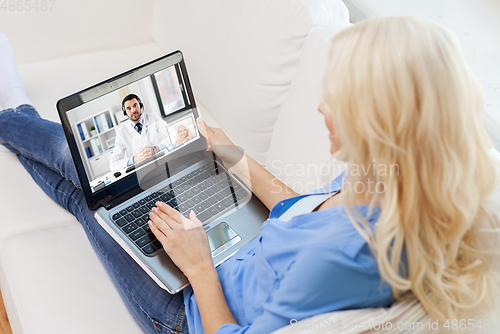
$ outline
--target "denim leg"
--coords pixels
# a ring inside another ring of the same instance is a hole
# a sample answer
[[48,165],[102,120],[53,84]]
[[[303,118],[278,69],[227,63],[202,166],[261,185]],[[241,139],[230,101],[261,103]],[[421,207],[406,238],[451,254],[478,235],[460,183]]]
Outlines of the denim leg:
[[2,144],[14,153],[22,155],[45,165],[65,178],[73,183],[76,187],[81,188],[79,180],[61,124],[42,119],[34,108],[28,105],[22,105],[14,109],[8,109],[0,111],[0,144]]
[[94,217],[94,212],[89,210],[82,191],[60,174],[47,166],[18,153],[19,161],[45,193],[57,203],[74,215],[81,224],[94,250],[107,272],[132,316],[145,332],[154,334],[163,333],[188,333],[187,321],[184,315],[183,293],[172,295],[158,286],[140,267],[110,236],[99,224]]
[[80,189],[79,181],[63,130],[61,125],[41,118],[33,107],[28,105],[22,105],[17,108],[0,111],[0,143],[16,154],[20,162],[46,194],[57,203],[74,215],[81,224],[95,252],[108,273],[129,311],[137,322],[146,333],[188,333],[187,322],[184,316],[184,306],[182,293],[172,295],[160,288],[140,267],[109,235],[94,219],[93,212],[88,209],[83,193]]

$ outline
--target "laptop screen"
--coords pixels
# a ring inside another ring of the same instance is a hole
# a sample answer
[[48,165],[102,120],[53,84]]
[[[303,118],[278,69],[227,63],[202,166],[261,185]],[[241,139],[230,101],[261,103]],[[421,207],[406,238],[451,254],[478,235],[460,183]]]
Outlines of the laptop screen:
[[[83,188],[93,194],[104,191],[108,197],[119,194],[126,188],[131,187],[130,176],[135,175],[135,184],[140,184],[141,172],[170,156],[179,156],[178,151],[188,152],[184,149],[199,141],[200,135],[196,125],[197,112],[181,53],[177,52],[142,66],[62,100],[58,102],[58,107]],[[112,191],[106,191],[128,177],[130,182]],[[200,145],[194,145],[198,150]]]

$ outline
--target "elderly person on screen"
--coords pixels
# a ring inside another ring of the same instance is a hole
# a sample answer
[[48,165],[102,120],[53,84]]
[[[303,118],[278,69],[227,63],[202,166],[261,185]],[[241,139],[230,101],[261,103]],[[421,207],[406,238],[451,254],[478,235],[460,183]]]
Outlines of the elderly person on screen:
[[174,144],[174,148],[176,148],[182,145],[186,142],[195,137],[196,135],[194,131],[190,127],[183,123],[182,123],[177,127],[176,143]]

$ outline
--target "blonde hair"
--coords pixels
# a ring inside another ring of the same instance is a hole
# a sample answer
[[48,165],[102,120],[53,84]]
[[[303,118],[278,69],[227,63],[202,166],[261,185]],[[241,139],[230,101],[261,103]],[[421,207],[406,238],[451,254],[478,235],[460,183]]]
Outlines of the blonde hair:
[[[182,145],[183,144],[188,140],[195,135],[194,131],[191,128],[184,124],[180,124],[177,128],[177,134],[176,141],[178,145]],[[180,135],[180,131],[181,127],[183,127],[188,130],[188,134],[186,138],[181,138]]]
[[[349,175],[344,178],[342,190],[346,190],[346,183],[371,182],[384,184],[384,191],[374,191],[370,201],[372,209],[377,204],[381,209],[377,225],[373,232],[355,207],[356,193],[346,191],[342,201],[352,223],[370,245],[377,260],[381,277],[390,284],[397,299],[407,291],[413,292],[430,316],[440,319],[458,319],[485,306],[491,310],[495,305],[496,284],[487,245],[480,236],[479,229],[486,226],[499,227],[499,222],[489,197],[494,191],[499,182],[494,163],[487,152],[491,144],[481,121],[483,98],[480,86],[467,65],[456,37],[439,25],[420,19],[409,17],[371,19],[344,30],[333,39],[324,89],[325,104],[332,115],[335,130],[342,146],[335,156],[353,166],[371,166],[375,171],[361,175]],[[400,273],[402,253],[406,253],[407,267]],[[398,175],[386,173],[394,163],[398,166]]]

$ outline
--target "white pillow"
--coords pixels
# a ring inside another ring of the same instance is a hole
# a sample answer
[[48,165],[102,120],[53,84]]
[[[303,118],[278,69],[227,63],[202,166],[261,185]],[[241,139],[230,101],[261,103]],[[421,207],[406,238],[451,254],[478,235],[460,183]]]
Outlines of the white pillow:
[[313,27],[348,21],[348,11],[341,0],[243,0],[239,1],[223,0],[206,1],[202,0],[177,1],[174,6],[169,0],[157,0],[155,7],[153,21],[153,37],[166,53],[178,49],[184,53],[195,96],[204,103],[208,110],[235,141],[240,146],[259,163],[263,164],[267,154],[276,119],[296,72],[304,40]]
[[[322,186],[325,170],[318,167],[327,162],[330,155],[329,151],[330,147],[329,134],[322,116],[317,109],[322,100],[322,82],[326,69],[331,37],[350,24],[345,21],[327,26],[313,29],[307,37],[303,45],[301,57],[296,76],[293,81],[288,95],[279,113],[265,167],[274,175],[287,185],[299,193],[307,193]],[[341,168],[335,168],[336,175],[341,172]]]
[[426,312],[416,298],[411,294],[406,294],[403,298],[389,307],[371,308],[333,312],[319,315],[297,322],[291,321],[291,325],[282,328],[272,333],[275,334],[304,334],[308,333],[321,334],[342,334],[347,334],[375,333],[379,334],[400,333],[430,333],[434,331],[429,331],[429,319]]

